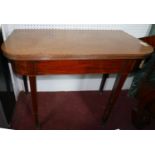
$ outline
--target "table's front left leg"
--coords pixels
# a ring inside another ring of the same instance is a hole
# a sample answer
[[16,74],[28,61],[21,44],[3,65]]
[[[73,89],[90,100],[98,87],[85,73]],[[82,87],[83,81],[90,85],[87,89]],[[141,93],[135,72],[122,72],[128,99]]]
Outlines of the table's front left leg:
[[38,116],[38,109],[37,96],[36,81],[36,76],[29,76],[30,85],[31,91],[31,95],[32,103],[33,113],[35,121],[36,128],[40,128],[40,126]]

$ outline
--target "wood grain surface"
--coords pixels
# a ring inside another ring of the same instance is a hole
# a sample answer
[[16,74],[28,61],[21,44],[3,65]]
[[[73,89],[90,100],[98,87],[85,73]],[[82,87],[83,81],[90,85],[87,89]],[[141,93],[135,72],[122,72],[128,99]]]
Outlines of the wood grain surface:
[[138,59],[143,58],[152,53],[153,49],[151,46],[142,43],[137,39],[126,33],[122,31],[114,30],[39,30],[34,30],[28,29],[30,30],[15,30],[7,39],[2,46],[2,50],[4,51],[4,55],[8,58],[12,60],[44,60],[75,60],[73,59],[81,60],[94,59],[92,60],[103,59]]

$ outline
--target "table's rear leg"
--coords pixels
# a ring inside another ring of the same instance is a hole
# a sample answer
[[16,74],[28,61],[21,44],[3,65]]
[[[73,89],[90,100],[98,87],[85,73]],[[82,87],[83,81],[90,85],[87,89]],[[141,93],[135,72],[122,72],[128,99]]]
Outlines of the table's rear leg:
[[103,118],[103,122],[107,121],[107,118],[108,120],[110,114],[115,102],[116,102],[117,99],[121,91],[121,89],[128,75],[127,73],[121,74],[121,72],[118,76],[117,74],[117,77],[115,81],[115,84],[114,84],[112,92],[109,98],[108,103],[105,109]]
[[27,76],[25,75],[22,76],[23,79],[25,91],[26,94],[28,94],[28,89]]
[[103,73],[102,78],[99,90],[99,92],[103,93],[101,92],[103,92],[103,88],[105,84],[106,80],[107,79],[109,74],[104,74]]
[[37,96],[36,81],[36,76],[29,76],[30,84],[31,91],[32,105],[34,118],[35,120],[36,128],[40,128],[40,126],[38,116],[38,109]]

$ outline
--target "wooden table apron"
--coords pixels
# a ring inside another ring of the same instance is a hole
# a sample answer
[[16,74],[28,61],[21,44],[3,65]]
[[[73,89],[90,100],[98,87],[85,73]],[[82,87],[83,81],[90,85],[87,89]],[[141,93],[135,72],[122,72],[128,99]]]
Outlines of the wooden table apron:
[[38,117],[38,110],[37,97],[36,76],[39,75],[61,74],[87,74],[108,73],[118,73],[112,92],[105,109],[103,116],[103,122],[105,122],[108,118],[110,114],[112,108],[117,98],[118,97],[122,87],[128,75],[134,68],[139,59],[112,59],[106,60],[108,59],[104,60],[54,60],[26,61],[21,61],[11,60],[11,62],[14,72],[21,75],[25,75],[29,76],[31,92],[33,111],[34,116],[36,124],[37,125],[41,124],[40,123]]

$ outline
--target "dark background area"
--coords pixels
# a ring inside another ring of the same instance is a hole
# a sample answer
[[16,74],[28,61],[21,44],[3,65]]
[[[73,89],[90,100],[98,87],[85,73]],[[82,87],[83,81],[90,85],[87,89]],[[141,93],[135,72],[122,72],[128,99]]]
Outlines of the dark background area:
[[[0,101],[2,105],[2,109],[0,110],[4,111],[4,114],[6,118],[8,125],[11,121],[12,115],[14,110],[15,104],[15,96],[13,90],[11,79],[8,63],[8,61],[2,54],[1,48],[0,50]],[[1,28],[0,30],[0,46],[1,46],[3,42],[2,33]]]

